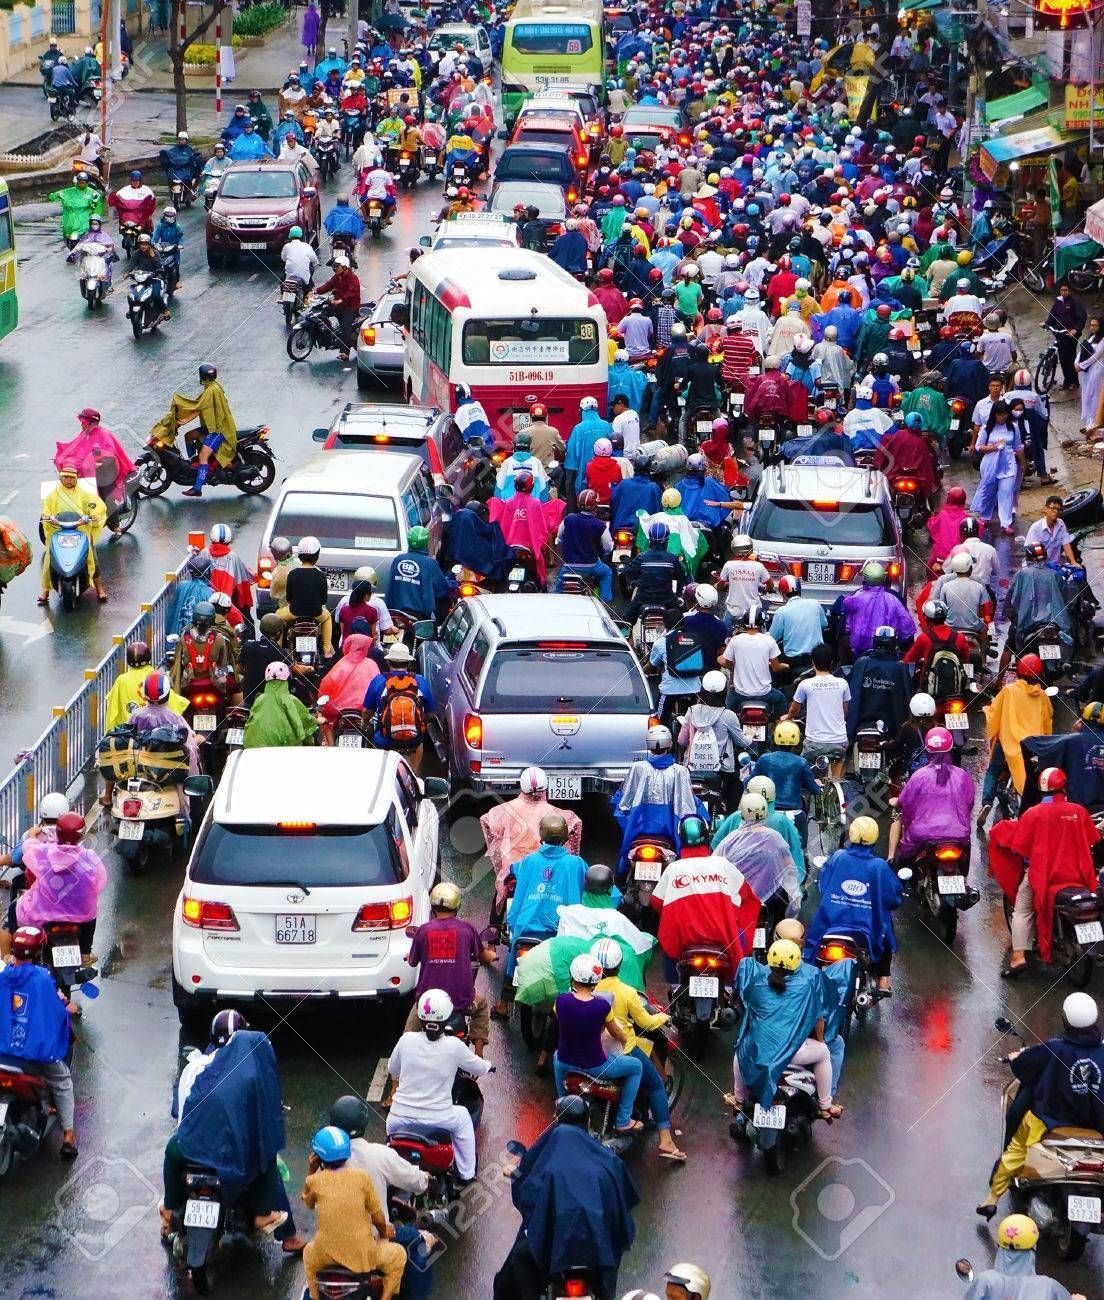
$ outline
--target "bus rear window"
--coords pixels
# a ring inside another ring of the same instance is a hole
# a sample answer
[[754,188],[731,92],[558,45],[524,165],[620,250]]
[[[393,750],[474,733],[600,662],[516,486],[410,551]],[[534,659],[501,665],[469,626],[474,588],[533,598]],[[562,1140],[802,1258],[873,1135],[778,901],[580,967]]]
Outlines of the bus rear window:
[[535,317],[531,318],[471,320],[465,324],[463,332],[463,362],[468,365],[564,364],[593,366],[599,362],[599,342],[596,322],[585,319]]
[[549,23],[523,23],[514,26],[511,41],[513,48],[520,53],[534,55],[546,55],[579,56],[589,52],[593,45],[591,28],[583,24]]

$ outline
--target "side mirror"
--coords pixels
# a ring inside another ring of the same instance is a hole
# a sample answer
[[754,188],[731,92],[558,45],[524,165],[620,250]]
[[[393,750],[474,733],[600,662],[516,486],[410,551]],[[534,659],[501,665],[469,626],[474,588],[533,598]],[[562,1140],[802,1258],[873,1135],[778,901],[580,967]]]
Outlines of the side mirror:
[[302,194],[303,198],[311,199],[316,197],[318,192],[316,188],[312,186],[308,186],[303,189]]
[[184,793],[188,796],[194,798],[207,798],[213,793],[214,785],[213,779],[207,775],[196,775],[186,778],[183,785]]
[[433,620],[426,619],[415,622],[412,629],[415,639],[424,641],[433,640],[436,634],[436,628]]
[[482,942],[489,947],[497,946],[500,940],[500,933],[497,927],[489,926],[480,932],[480,937]]
[[971,1283],[974,1279],[974,1271],[971,1262],[965,1258],[959,1258],[955,1264],[955,1270],[958,1276],[963,1280]]
[[417,932],[419,927],[415,925],[408,925],[405,930],[405,934],[407,938],[414,938]]
[[451,502],[455,496],[455,490],[453,486],[449,484],[438,484],[435,489],[438,499]]
[[323,443],[326,441],[329,432],[327,428],[318,427],[313,430],[312,435],[313,442]]
[[319,710],[323,709],[329,702],[330,697],[326,694],[322,694],[316,697],[315,708]]
[[419,246],[425,248],[431,247],[432,240],[430,236],[426,235],[419,238]]
[[813,769],[817,775],[822,775],[828,771],[830,766],[828,759],[823,754],[813,762]]
[[448,799],[450,791],[449,782],[445,778],[437,777],[425,777],[423,781],[423,792],[426,797],[432,800]]
[[913,873],[912,869],[906,867],[898,870],[897,874],[899,879],[903,882],[910,881],[913,877]]

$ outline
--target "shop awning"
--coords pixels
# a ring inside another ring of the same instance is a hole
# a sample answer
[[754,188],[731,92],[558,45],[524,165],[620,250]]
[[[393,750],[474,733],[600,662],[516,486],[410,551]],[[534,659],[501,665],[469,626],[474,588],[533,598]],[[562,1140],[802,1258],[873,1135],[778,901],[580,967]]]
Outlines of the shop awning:
[[1012,162],[1039,156],[1045,156],[1079,142],[1084,139],[1084,133],[1067,133],[1050,124],[1038,124],[1042,115],[1036,115],[1034,121],[1024,121],[1021,130],[1007,133],[986,141],[978,152],[981,170],[989,180],[993,179],[1000,168]]
[[946,3],[946,0],[900,0],[898,7],[898,13],[925,11],[935,9]]
[[1015,118],[1019,118],[1049,104],[1049,92],[1046,86],[1033,86],[992,101],[987,101],[985,107],[986,123],[996,123]]
[[[1070,270],[1083,266],[1104,254],[1104,247],[1084,231],[1056,238],[1054,249],[1054,268],[1055,282],[1060,283]],[[1100,238],[1104,238],[1104,211],[1098,212],[1095,227]]]

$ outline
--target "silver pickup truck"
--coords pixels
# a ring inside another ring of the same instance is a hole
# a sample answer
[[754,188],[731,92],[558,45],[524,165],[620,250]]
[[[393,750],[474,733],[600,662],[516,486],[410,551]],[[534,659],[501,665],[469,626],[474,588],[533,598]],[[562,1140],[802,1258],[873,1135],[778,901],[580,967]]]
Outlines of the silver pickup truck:
[[452,790],[516,789],[521,772],[529,765],[540,765],[549,775],[549,799],[561,802],[580,799],[585,792],[611,791],[623,781],[632,762],[646,754],[645,737],[654,710],[650,688],[629,645],[603,607],[589,596],[511,594],[473,596],[459,602],[434,639],[419,641],[418,660],[434,696],[434,712],[430,720],[431,740],[448,770]]

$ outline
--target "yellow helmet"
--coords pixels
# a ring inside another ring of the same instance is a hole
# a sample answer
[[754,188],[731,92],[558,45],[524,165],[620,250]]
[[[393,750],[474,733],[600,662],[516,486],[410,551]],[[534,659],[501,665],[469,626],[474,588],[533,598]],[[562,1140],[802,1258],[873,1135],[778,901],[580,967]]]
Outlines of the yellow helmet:
[[1098,701],[1094,701],[1084,706],[1081,713],[1081,717],[1084,721],[1097,722],[1104,720],[1104,704]]
[[801,950],[796,943],[788,939],[779,939],[772,943],[767,953],[767,966],[773,969],[779,968],[790,971],[796,971],[800,966],[802,961]]
[[877,822],[869,816],[859,816],[852,821],[849,827],[849,838],[851,843],[857,845],[871,846],[877,843],[879,832]]
[[1006,1216],[1000,1223],[997,1233],[998,1246],[1014,1250],[1032,1250],[1036,1248],[1039,1238],[1039,1229],[1033,1219],[1026,1215],[1017,1213]]
[[963,250],[957,253],[956,261],[959,266],[968,266],[972,260],[973,256],[972,252],[968,250]]
[[779,722],[775,726],[773,738],[775,746],[790,747],[795,747],[801,744],[801,729],[795,721],[787,719]]
[[661,508],[665,510],[678,509],[681,505],[682,497],[680,491],[674,488],[668,488],[662,493],[661,500]]

